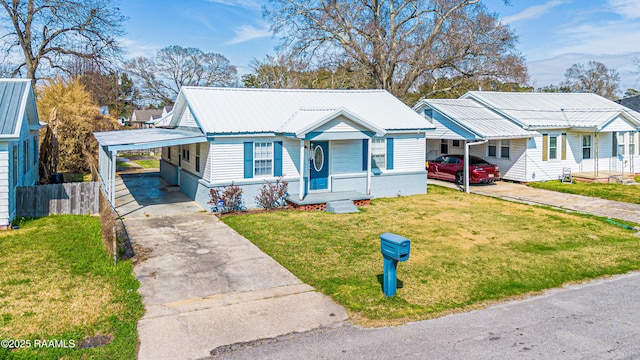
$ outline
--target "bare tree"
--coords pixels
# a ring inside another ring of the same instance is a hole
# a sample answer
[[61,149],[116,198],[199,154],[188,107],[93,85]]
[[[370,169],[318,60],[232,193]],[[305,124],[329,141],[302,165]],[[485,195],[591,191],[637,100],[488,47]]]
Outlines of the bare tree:
[[0,40],[5,59],[10,61],[17,57],[21,58],[12,70],[10,76],[26,75],[35,84],[40,79],[39,70],[46,68],[50,71],[62,70],[66,72],[65,64],[69,64],[70,59],[76,57],[92,60],[99,64],[107,64],[118,57],[122,50],[116,39],[124,33],[122,25],[126,18],[121,15],[119,9],[109,0],[0,0],[0,4],[5,12],[0,18],[8,21],[3,25]]
[[566,87],[573,92],[587,92],[594,93],[609,99],[615,99],[618,90],[620,79],[618,72],[614,69],[609,69],[602,63],[595,61],[589,61],[587,65],[579,64],[575,64],[566,70],[565,75],[565,81],[560,85]]
[[146,97],[166,104],[172,104],[179,93],[181,86],[233,86],[237,84],[237,71],[235,66],[231,65],[228,59],[221,54],[213,53],[206,53],[196,48],[185,48],[175,45],[160,49],[154,58],[139,57],[125,63],[125,69],[139,81],[139,86]]
[[270,5],[264,9],[264,16],[272,21],[272,31],[282,36],[281,48],[286,50],[294,57],[308,63],[321,64],[336,58],[345,57],[359,64],[375,81],[375,87],[387,89],[397,96],[402,97],[419,82],[444,76],[485,77],[493,76],[500,77],[506,66],[518,66],[526,70],[523,59],[515,50],[516,38],[508,27],[500,23],[495,14],[489,13],[478,0],[320,0],[270,0]]

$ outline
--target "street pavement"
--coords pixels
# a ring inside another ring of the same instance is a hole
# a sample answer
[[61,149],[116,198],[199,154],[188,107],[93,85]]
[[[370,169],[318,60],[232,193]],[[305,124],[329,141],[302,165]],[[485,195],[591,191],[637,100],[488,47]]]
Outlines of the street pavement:
[[371,329],[349,326],[291,335],[249,343],[214,349],[211,359],[405,359],[640,359],[640,273],[632,273],[607,279],[550,290],[541,295],[491,306],[485,309],[445,316],[440,318],[412,323],[403,326]]

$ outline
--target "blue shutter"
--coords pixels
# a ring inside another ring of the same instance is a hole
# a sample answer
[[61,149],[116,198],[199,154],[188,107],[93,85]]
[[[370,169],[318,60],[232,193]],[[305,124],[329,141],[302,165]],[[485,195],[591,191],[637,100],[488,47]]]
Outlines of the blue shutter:
[[394,166],[394,160],[393,162],[394,156],[394,143],[393,138],[387,138],[386,155],[386,169],[389,170],[393,170]]
[[274,168],[273,170],[274,176],[279,177],[277,176],[282,176],[282,141],[277,141],[275,142],[274,143]]
[[251,142],[244,142],[244,178],[253,178],[253,143]]
[[368,145],[369,139],[363,139],[362,142],[362,170],[364,171],[368,170]]

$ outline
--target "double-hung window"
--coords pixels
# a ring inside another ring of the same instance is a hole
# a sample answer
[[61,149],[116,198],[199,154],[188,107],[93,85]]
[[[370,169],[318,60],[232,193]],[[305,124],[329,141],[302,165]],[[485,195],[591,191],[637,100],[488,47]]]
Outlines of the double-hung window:
[[631,156],[635,155],[636,150],[635,149],[635,142],[637,134],[636,132],[630,132],[629,135],[629,155]]
[[447,154],[449,153],[448,148],[448,140],[446,139],[441,139],[440,148],[440,153],[443,154]]
[[488,141],[487,150],[487,156],[490,157],[497,157],[497,141],[495,140],[490,140]]
[[591,135],[583,135],[582,138],[582,159],[591,159],[592,145],[592,139]]
[[617,154],[620,155],[624,155],[625,153],[625,133],[623,132],[618,132],[617,135]]
[[201,145],[200,143],[196,143],[196,147],[195,166],[195,170],[196,172],[200,172],[200,149]]
[[269,142],[262,143],[254,143],[254,172],[255,176],[271,176],[273,173],[273,143]]
[[501,158],[507,158],[507,160],[510,156],[510,140],[506,139],[502,139],[504,140],[501,140]]
[[371,143],[371,156],[372,168],[383,169],[387,168],[385,163],[386,157],[386,149],[385,145],[386,143],[384,138],[372,138]]
[[549,159],[554,160],[552,159],[557,159],[558,143],[558,136],[552,135],[553,136],[549,136]]

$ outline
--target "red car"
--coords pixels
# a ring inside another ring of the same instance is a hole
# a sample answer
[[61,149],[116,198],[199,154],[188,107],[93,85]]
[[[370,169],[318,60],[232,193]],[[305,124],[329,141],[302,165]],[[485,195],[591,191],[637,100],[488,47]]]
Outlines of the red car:
[[[464,155],[444,155],[432,161],[428,161],[427,169],[429,178],[453,181],[458,184],[463,184],[463,171]],[[500,175],[498,166],[489,163],[483,159],[473,156],[469,156],[470,165],[469,168],[469,183],[489,183],[494,182],[500,179]]]

